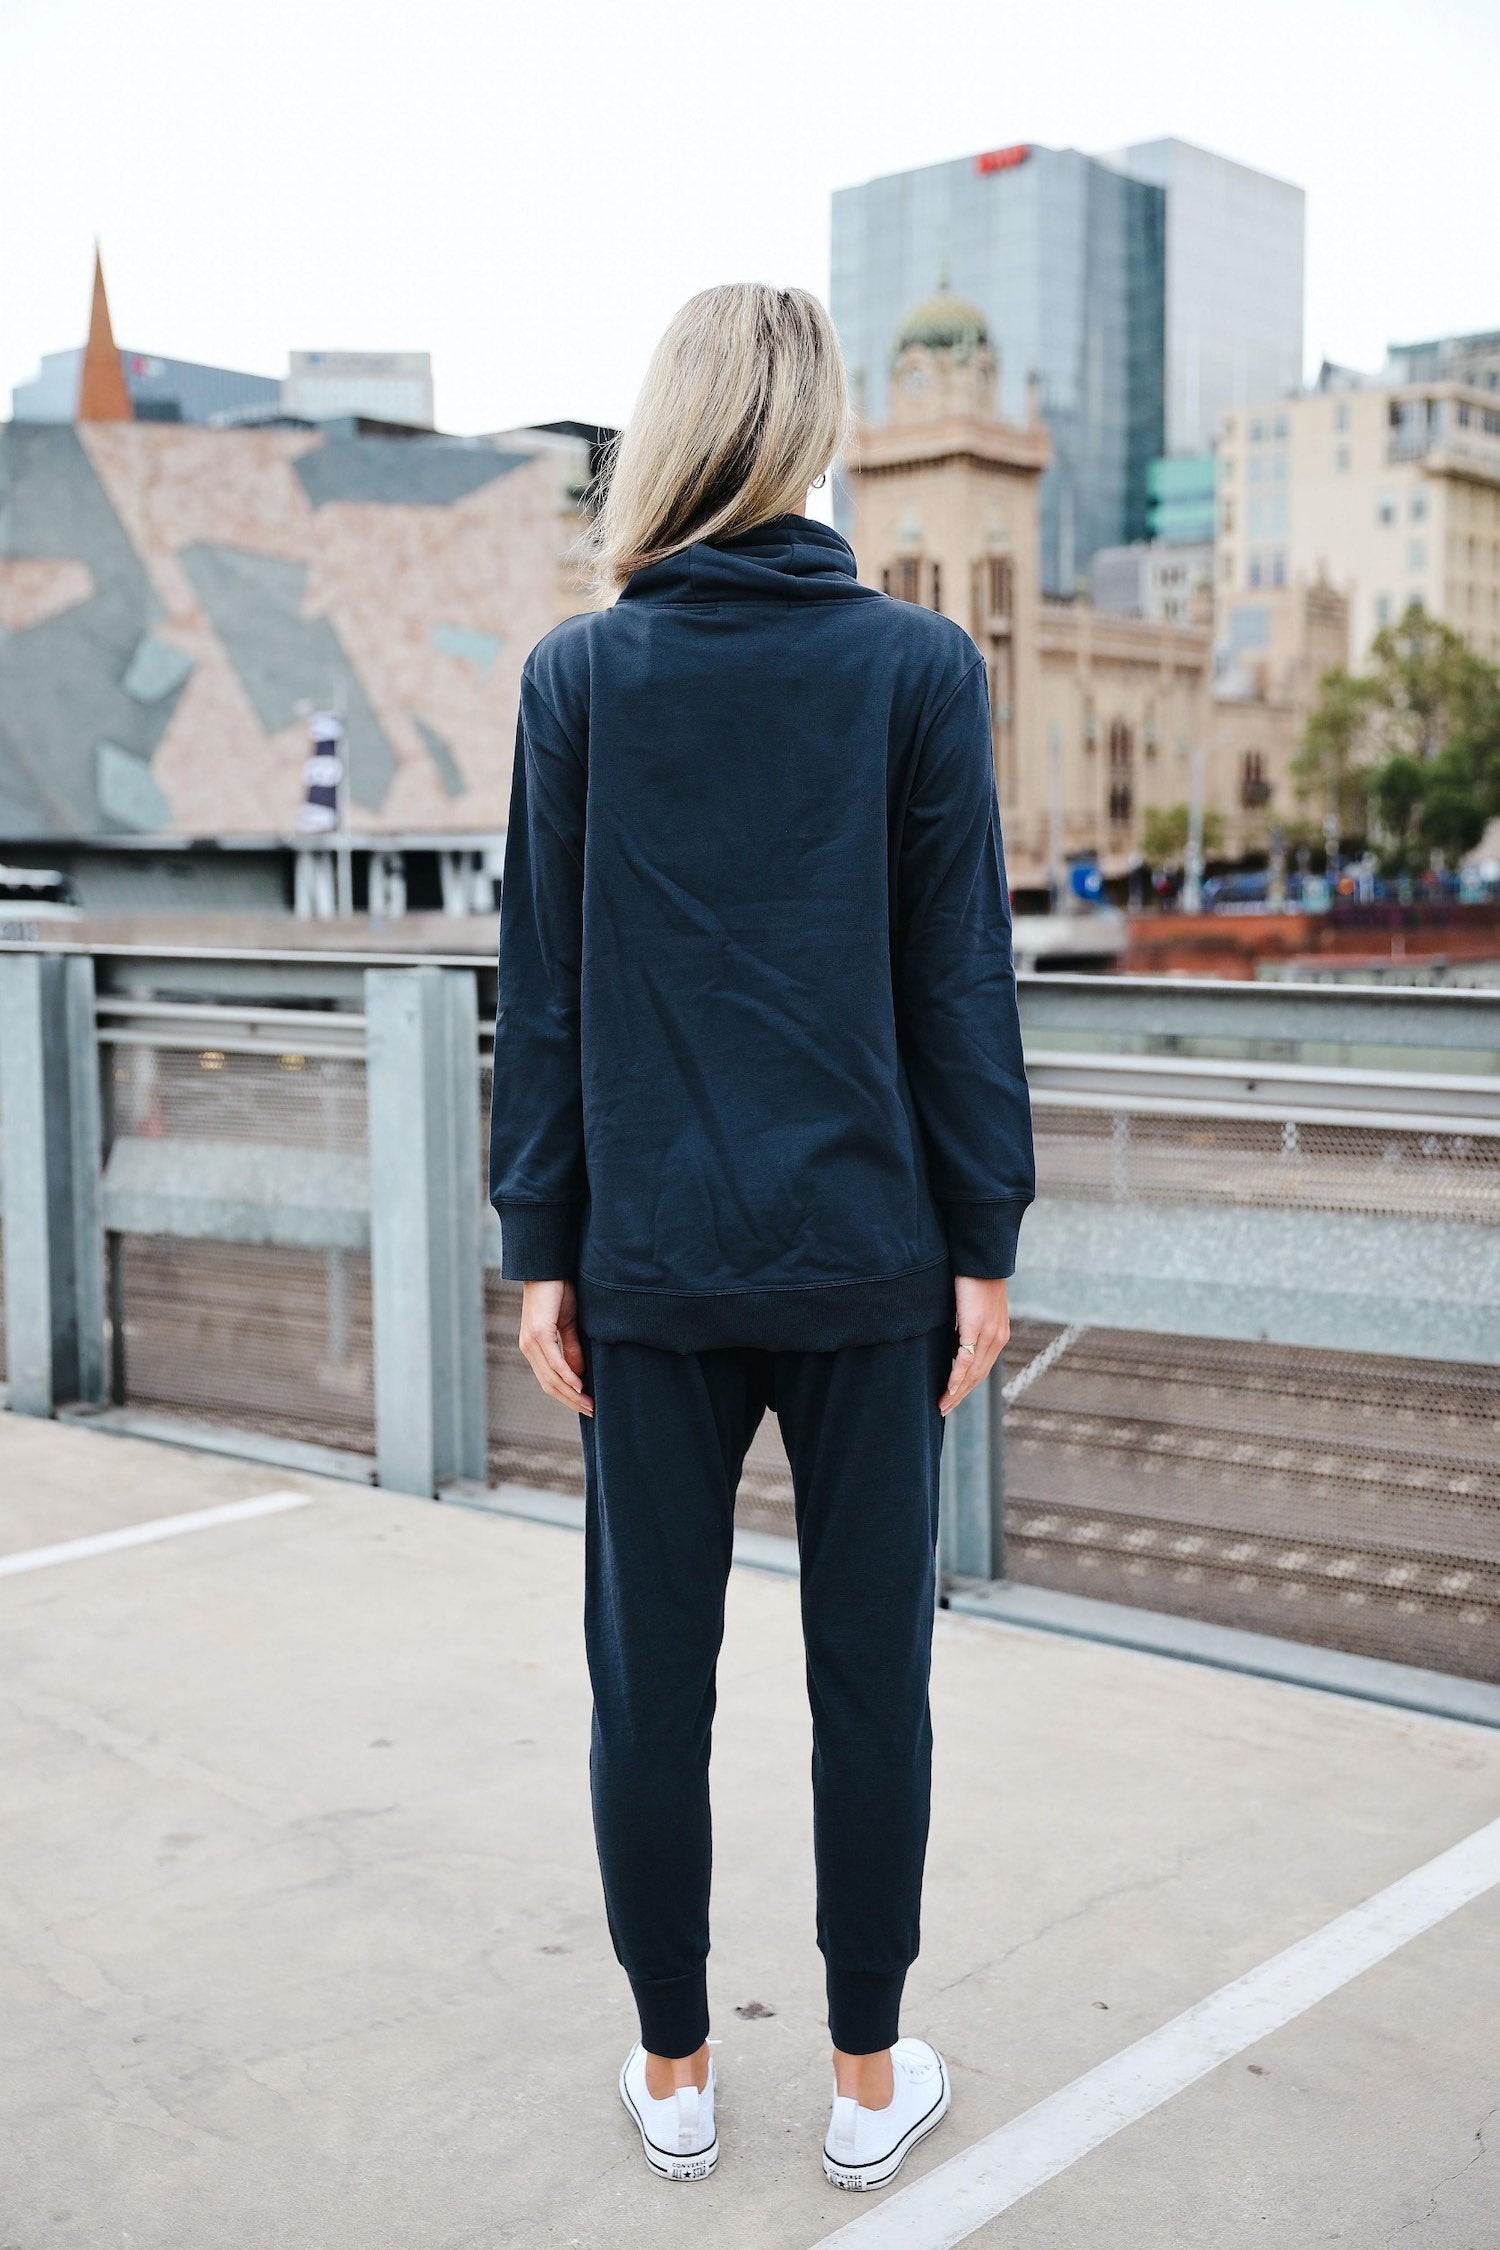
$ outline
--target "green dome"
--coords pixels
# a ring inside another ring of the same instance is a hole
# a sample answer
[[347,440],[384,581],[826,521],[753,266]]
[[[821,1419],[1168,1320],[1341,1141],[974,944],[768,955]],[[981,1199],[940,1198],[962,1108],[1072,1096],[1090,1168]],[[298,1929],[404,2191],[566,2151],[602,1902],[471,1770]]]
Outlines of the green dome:
[[911,346],[950,350],[962,361],[990,342],[986,318],[977,306],[957,296],[944,282],[934,294],[913,308],[905,317],[898,332],[893,352],[893,359]]

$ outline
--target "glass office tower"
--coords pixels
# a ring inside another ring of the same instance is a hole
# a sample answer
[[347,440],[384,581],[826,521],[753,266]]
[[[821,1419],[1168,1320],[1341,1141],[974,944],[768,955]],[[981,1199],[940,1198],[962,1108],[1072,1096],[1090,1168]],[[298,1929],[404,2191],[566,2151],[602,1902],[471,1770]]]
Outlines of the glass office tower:
[[1025,420],[1027,376],[1037,374],[1054,456],[1041,488],[1042,576],[1046,591],[1072,594],[1094,551],[1147,536],[1147,465],[1164,450],[1165,194],[1162,188],[1075,151],[1022,145],[898,174],[837,192],[833,199],[831,305],[864,416],[883,419],[892,345],[904,314],[946,277],[954,291],[984,311],[1000,361],[1000,406],[1007,419]]
[[1104,161],[1165,189],[1167,200],[1166,369],[1166,452],[1176,457],[1212,451],[1223,414],[1297,391],[1302,381],[1305,198],[1302,189],[1180,140],[1169,138],[1110,152]]

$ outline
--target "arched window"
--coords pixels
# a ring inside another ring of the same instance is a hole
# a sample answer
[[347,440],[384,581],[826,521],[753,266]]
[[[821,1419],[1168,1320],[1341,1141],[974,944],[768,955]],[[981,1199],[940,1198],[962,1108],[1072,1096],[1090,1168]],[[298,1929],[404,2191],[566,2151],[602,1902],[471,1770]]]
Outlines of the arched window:
[[1271,783],[1266,776],[1263,752],[1248,750],[1242,755],[1240,786],[1240,798],[1243,809],[1252,810],[1264,807],[1270,800],[1272,793]]
[[919,603],[921,599],[920,584],[920,563],[918,558],[905,556],[896,561],[883,575],[884,589],[896,598],[913,603]]
[[1129,726],[1119,717],[1110,722],[1108,733],[1108,761],[1109,765],[1108,810],[1111,824],[1118,827],[1129,825],[1133,810],[1133,738]]
[[986,592],[988,617],[994,621],[1007,621],[1012,617],[1013,603],[1013,567],[1010,558],[1003,556],[990,556],[986,562]]

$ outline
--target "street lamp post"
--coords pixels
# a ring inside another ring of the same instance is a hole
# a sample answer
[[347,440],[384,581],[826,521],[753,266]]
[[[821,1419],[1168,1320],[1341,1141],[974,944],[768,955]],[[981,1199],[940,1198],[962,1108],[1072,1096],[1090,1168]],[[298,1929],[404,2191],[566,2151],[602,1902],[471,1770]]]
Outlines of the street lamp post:
[[1049,880],[1051,911],[1055,914],[1061,911],[1065,881],[1065,853],[1063,799],[1063,761],[1061,726],[1054,722],[1049,729]]
[[1202,913],[1202,885],[1204,869],[1204,745],[1200,742],[1193,745],[1190,755],[1189,814],[1182,897],[1182,911],[1194,915]]
[[1341,835],[1340,823],[1337,811],[1330,811],[1325,817],[1323,823],[1323,833],[1325,845],[1325,871],[1330,897],[1335,893],[1339,879]]

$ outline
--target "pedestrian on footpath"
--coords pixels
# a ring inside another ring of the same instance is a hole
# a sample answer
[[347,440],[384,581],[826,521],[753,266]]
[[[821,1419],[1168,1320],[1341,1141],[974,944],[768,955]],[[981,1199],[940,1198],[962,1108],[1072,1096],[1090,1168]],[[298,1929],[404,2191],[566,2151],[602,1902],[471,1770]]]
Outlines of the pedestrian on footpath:
[[666,329],[612,461],[593,533],[603,607],[560,624],[532,651],[523,671],[502,904],[491,1155],[505,1276],[524,1283],[520,1346],[544,1390],[580,1414],[586,1490],[586,1642],[594,1699],[590,1786],[609,1925],[640,2019],[619,2084],[653,2170],[669,2180],[705,2177],[718,2159],[709,2035],[710,1743],[736,1487],[761,1416],[777,1415],[793,1474],[813,1750],[818,1944],[824,1956],[835,2097],[822,2161],[837,2186],[878,2187],[948,2108],[947,2069],[930,2044],[899,2035],[902,1988],[917,1947],[930,1792],[929,1677],[943,1419],[990,1371],[1008,1335],[1007,1282],[1034,1179],[983,656],[958,622],[861,584],[846,540],[804,512],[849,434],[846,375],[829,315],[807,291],[732,284],[696,295]]

